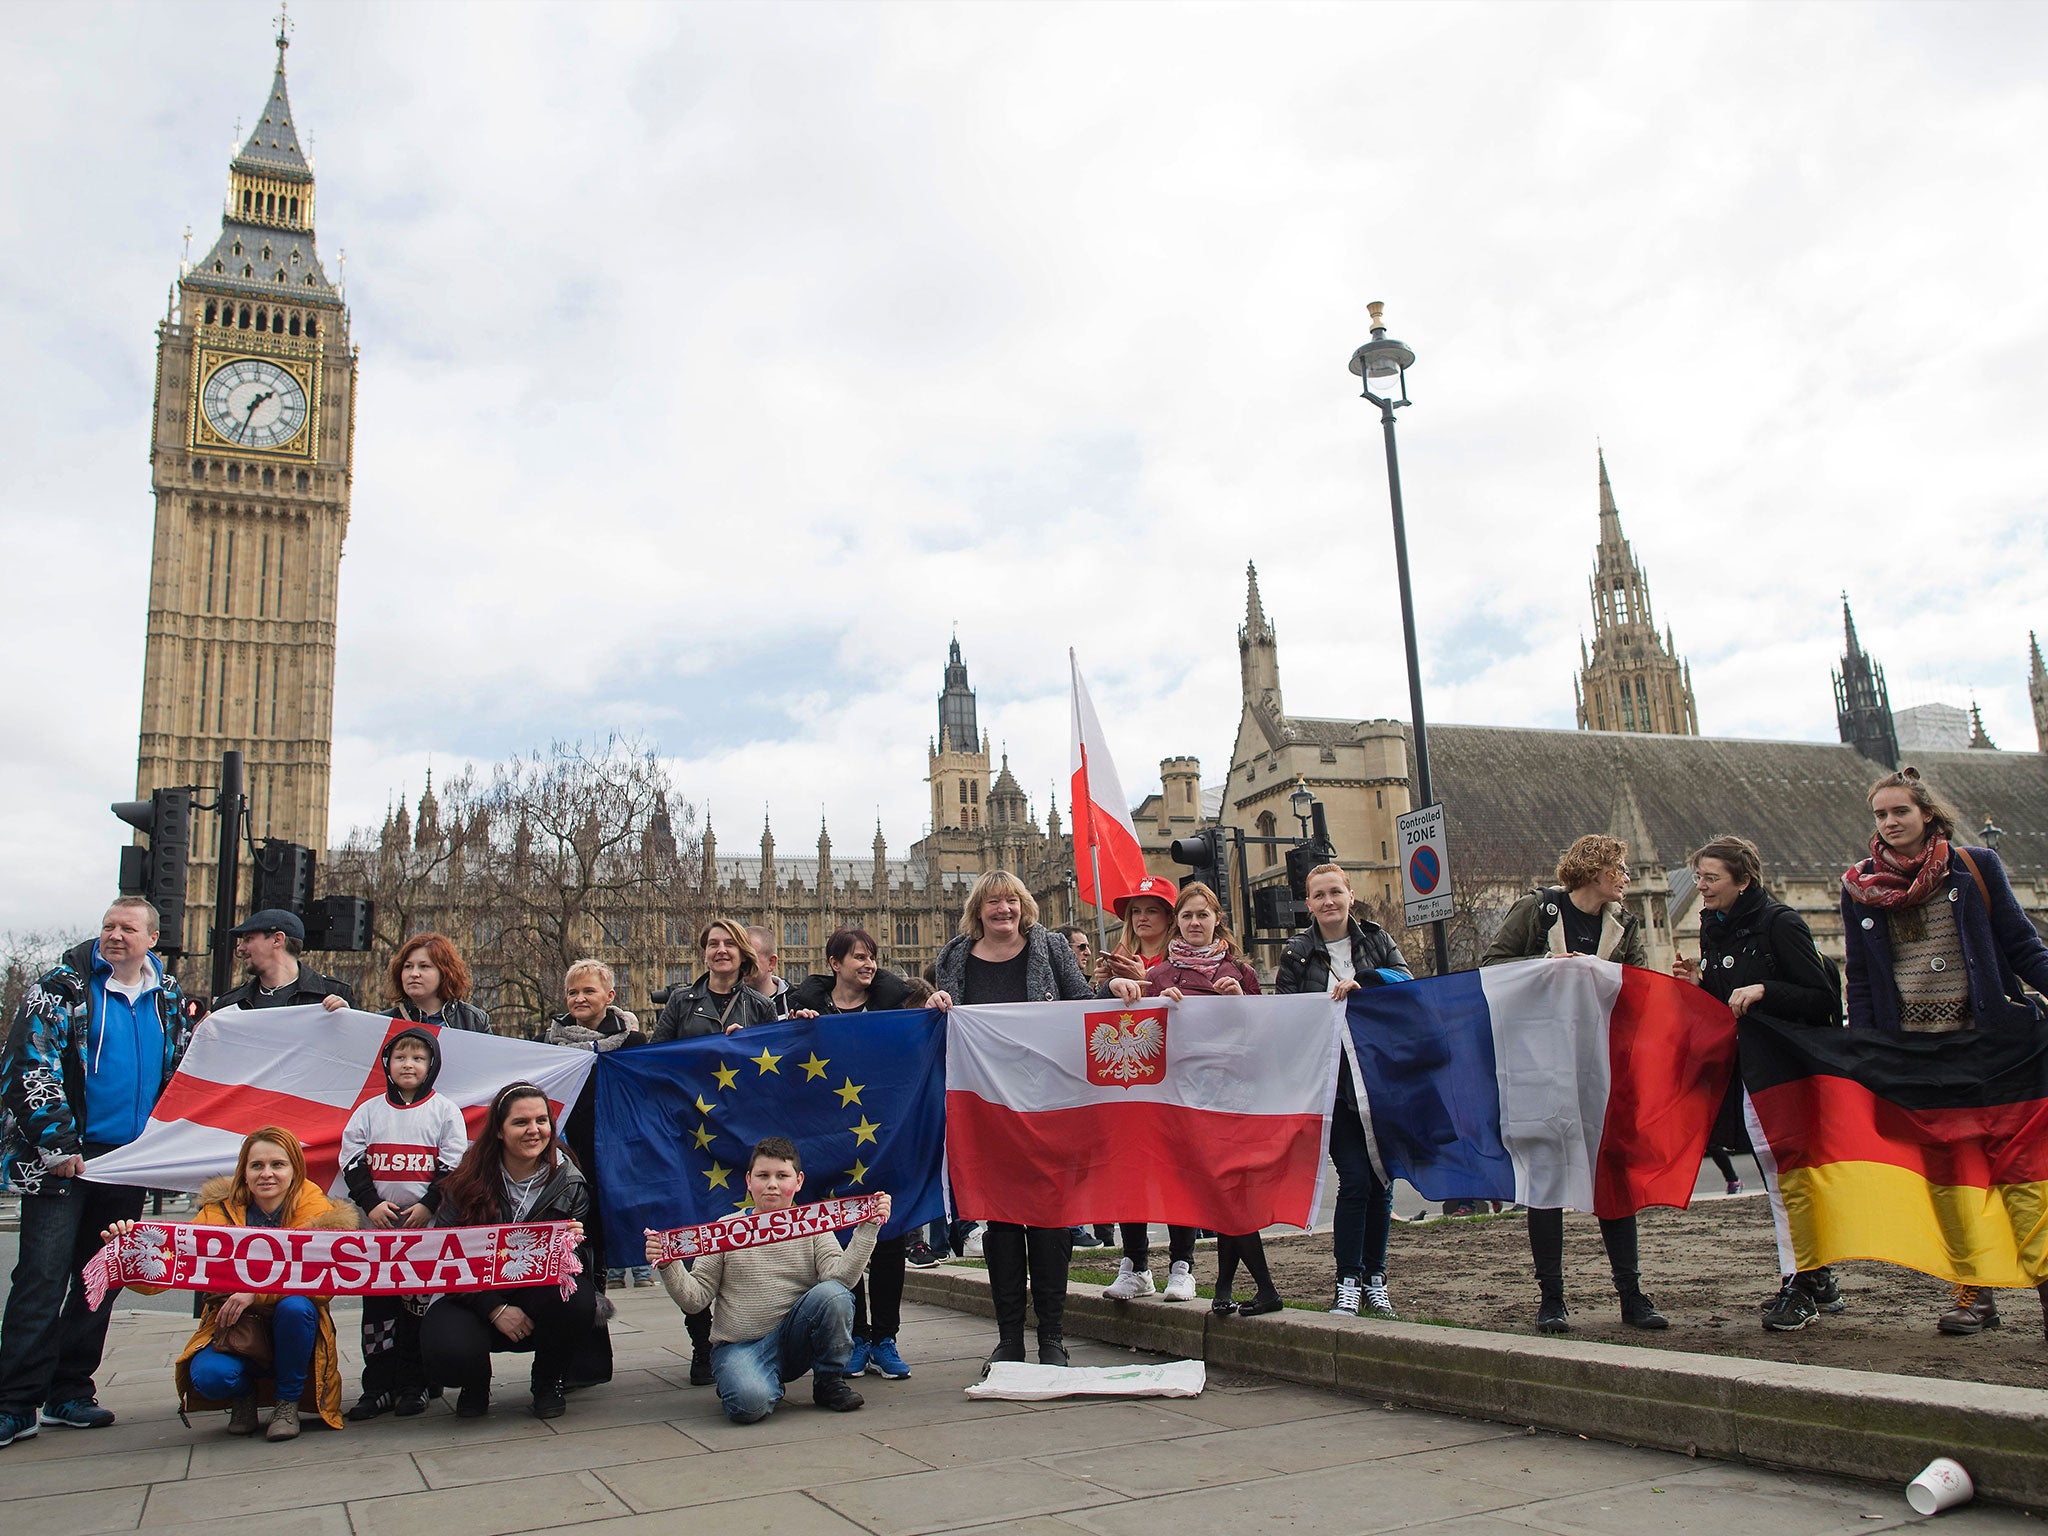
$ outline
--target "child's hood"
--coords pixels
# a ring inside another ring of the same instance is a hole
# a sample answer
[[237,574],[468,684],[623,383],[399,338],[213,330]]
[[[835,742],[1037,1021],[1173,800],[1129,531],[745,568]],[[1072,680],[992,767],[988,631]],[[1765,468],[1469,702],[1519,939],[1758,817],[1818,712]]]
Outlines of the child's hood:
[[[441,1057],[435,1031],[420,1025],[400,1031],[386,1043],[380,1058],[387,1082],[386,1097],[392,1104],[417,1102],[432,1092],[441,1067]],[[409,1040],[422,1043],[428,1055],[428,1066],[424,1079],[411,1100],[402,1099],[390,1081],[391,1054],[400,1043]]]

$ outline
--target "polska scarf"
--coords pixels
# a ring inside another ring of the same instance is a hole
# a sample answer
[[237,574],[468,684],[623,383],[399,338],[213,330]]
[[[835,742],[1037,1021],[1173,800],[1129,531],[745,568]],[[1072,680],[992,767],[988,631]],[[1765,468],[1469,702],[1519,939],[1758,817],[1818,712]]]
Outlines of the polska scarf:
[[1169,942],[1167,960],[1176,969],[1196,975],[1213,988],[1218,970],[1229,960],[1226,946],[1219,939],[1204,947],[1198,947],[1176,938]]
[[862,1196],[826,1199],[771,1212],[732,1216],[710,1223],[652,1233],[662,1240],[658,1264],[816,1235],[872,1220],[881,1213],[880,1195]]
[[1887,909],[1925,904],[1945,883],[1949,874],[1951,846],[1948,839],[1937,836],[1930,839],[1917,860],[1902,860],[1881,838],[1873,837],[1871,860],[1850,867],[1843,876],[1843,888],[1850,897],[1861,904]]
[[326,1230],[256,1228],[140,1220],[129,1235],[105,1244],[83,1267],[88,1305],[97,1310],[110,1290],[126,1284],[217,1293],[296,1294],[316,1296],[437,1294],[556,1284],[567,1299],[583,1267],[574,1250],[579,1240],[571,1223],[561,1222],[411,1229]]

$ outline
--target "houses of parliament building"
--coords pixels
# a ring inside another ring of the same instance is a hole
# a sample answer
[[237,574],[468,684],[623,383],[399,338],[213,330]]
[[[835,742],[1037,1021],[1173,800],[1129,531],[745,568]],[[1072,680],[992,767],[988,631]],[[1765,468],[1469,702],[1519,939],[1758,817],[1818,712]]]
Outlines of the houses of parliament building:
[[[245,753],[253,833],[326,850],[340,565],[350,517],[358,359],[344,295],[316,250],[316,180],[288,95],[284,35],[256,127],[230,161],[219,236],[200,259],[184,263],[158,337],[150,469],[155,508],[136,789],[214,783],[223,751]],[[1467,965],[1509,901],[1548,875],[1560,850],[1585,831],[1613,831],[1630,844],[1636,906],[1659,964],[1683,947],[1697,920],[1685,855],[1717,833],[1738,832],[1759,842],[1773,891],[1806,913],[1824,947],[1839,951],[1838,875],[1868,844],[1867,785],[1905,751],[1976,828],[1991,823],[2023,905],[2048,917],[2048,755],[1992,749],[1979,723],[1972,740],[1917,740],[1890,708],[1881,667],[1861,646],[1845,604],[1845,652],[1834,682],[1839,744],[1703,736],[1691,675],[1668,626],[1660,632],[1601,457],[1591,644],[1582,648],[1573,730],[1442,724],[1431,729],[1434,786],[1446,807],[1455,889],[1471,928],[1457,958]],[[777,933],[786,975],[819,970],[831,928],[857,922],[880,940],[885,963],[914,972],[955,932],[966,885],[987,868],[1016,871],[1053,924],[1075,916],[1072,844],[1053,802],[1040,823],[1005,756],[994,760],[957,636],[948,650],[928,753],[929,827],[902,855],[892,855],[879,824],[868,847],[849,858],[821,825],[813,848],[782,850],[765,821],[755,850],[728,852],[711,826],[685,851],[694,915],[723,914]],[[1179,877],[1168,844],[1207,823],[1267,836],[1294,832],[1287,796],[1304,784],[1324,803],[1332,838],[1360,896],[1397,927],[1400,889],[1393,820],[1411,806],[1409,730],[1400,720],[1303,718],[1284,707],[1277,622],[1265,609],[1255,570],[1248,573],[1235,736],[1225,770],[1206,786],[1196,755],[1170,755],[1134,817],[1152,868]],[[694,976],[694,935],[680,922],[611,925],[597,914],[588,950],[623,971],[622,1003],[644,1009],[649,991]],[[491,934],[458,884],[422,915],[470,948],[485,1006],[493,1006]],[[387,851],[446,838],[430,788],[416,811],[398,810],[380,832]],[[185,945],[191,975],[207,949],[213,872],[192,863]],[[2048,748],[2048,673],[2034,644],[2028,676],[2037,732]],[[373,1003],[385,952],[333,963]],[[1253,853],[1253,884],[1285,878],[1277,850]],[[212,817],[195,816],[193,848],[212,847]],[[663,812],[641,835],[674,842]]]

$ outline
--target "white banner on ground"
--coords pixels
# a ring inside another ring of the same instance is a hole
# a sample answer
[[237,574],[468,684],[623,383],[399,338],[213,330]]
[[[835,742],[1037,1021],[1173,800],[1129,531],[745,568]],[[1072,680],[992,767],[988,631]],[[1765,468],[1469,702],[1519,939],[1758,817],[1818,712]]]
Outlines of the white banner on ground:
[[1059,1367],[1002,1361],[991,1366],[986,1377],[965,1390],[973,1398],[1037,1401],[1073,1396],[1194,1397],[1203,1393],[1206,1376],[1205,1363],[1194,1359],[1110,1367]]

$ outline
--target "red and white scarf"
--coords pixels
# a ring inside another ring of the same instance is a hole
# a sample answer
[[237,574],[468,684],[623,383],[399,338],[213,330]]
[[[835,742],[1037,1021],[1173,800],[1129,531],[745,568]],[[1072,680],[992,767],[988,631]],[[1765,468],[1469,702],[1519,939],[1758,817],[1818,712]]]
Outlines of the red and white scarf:
[[223,1293],[335,1295],[411,1295],[479,1291],[557,1283],[566,1299],[583,1267],[575,1252],[578,1239],[570,1222],[554,1222],[415,1229],[349,1230],[254,1228],[141,1220],[127,1237],[107,1243],[83,1267],[88,1305],[98,1309],[109,1291],[131,1282],[158,1288]]
[[731,1216],[718,1221],[660,1232],[661,1248],[657,1264],[779,1242],[829,1232],[878,1218],[882,1200],[878,1194],[814,1201],[773,1212]]
[[1887,909],[1917,906],[1929,900],[1945,883],[1949,874],[1951,846],[1948,839],[1937,836],[1928,840],[1918,860],[1902,860],[1880,837],[1873,837],[1871,860],[1848,868],[1842,879],[1846,893],[1860,904]]

